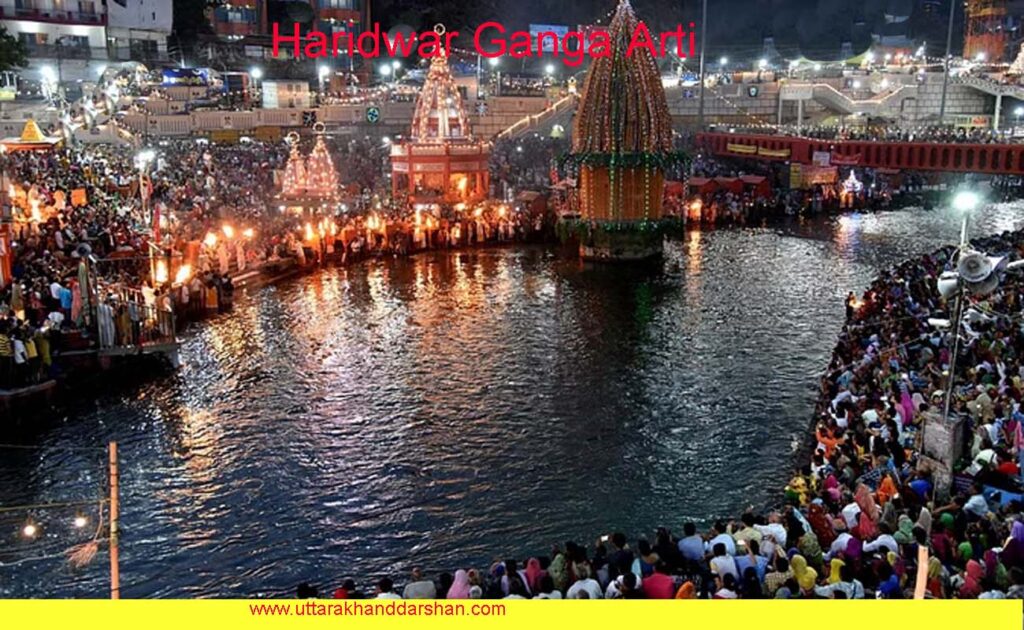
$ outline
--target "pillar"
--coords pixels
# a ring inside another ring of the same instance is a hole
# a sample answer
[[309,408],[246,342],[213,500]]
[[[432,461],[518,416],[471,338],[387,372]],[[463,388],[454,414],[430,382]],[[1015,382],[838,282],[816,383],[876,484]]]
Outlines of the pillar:
[[1000,118],[1002,106],[1002,94],[996,94],[995,108],[994,112],[993,121],[993,129],[998,131],[1000,127]]
[[803,99],[797,99],[797,131],[799,134],[802,130],[803,114]]
[[784,100],[782,96],[782,89],[779,90],[778,101],[777,124],[781,126],[783,119],[783,110]]

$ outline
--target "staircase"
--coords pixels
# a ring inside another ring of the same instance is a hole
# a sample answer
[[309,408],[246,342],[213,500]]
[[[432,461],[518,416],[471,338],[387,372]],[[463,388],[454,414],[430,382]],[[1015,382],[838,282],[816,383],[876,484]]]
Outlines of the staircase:
[[950,76],[950,82],[967,86],[994,96],[1008,96],[1020,100],[1024,100],[1024,86],[1016,84],[1002,83],[986,76],[970,75],[962,75],[960,76]]
[[844,115],[861,114],[871,116],[891,112],[892,103],[898,103],[904,98],[916,96],[917,92],[917,85],[902,85],[881,97],[864,100],[853,100],[829,84],[813,84],[813,99],[824,106]]
[[556,124],[562,124],[568,132],[568,124],[575,109],[577,99],[576,95],[569,94],[555,102],[547,108],[536,114],[528,115],[503,131],[497,134],[496,139],[515,139],[537,131],[543,126],[552,126]]

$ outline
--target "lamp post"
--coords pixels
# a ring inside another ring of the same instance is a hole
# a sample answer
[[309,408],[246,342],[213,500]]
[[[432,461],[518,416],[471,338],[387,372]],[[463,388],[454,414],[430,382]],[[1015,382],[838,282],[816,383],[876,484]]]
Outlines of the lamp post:
[[491,68],[496,72],[495,91],[495,96],[500,95],[500,80],[501,82],[500,70],[498,67],[500,63],[500,57],[493,57],[488,59],[488,62]]
[[707,15],[707,0],[702,0],[702,12],[700,38],[699,79],[700,83],[699,90],[698,121],[698,128],[703,131],[704,125],[705,93],[705,55],[706,37]]
[[[947,379],[944,407],[943,419],[948,422],[951,409],[952,396],[954,387],[956,366],[960,343],[960,325],[963,315],[963,297],[964,291],[963,284],[959,283],[956,294],[951,322],[951,330],[953,337],[950,358],[949,372]],[[953,204],[954,208],[962,214],[962,218],[959,247],[957,252],[958,262],[968,243],[968,224],[970,216],[978,205],[979,199],[978,195],[971,191],[961,191],[954,197]]]
[[330,72],[330,68],[325,65],[321,65],[318,69],[319,91],[320,91],[321,99],[324,97],[325,89],[325,79],[329,76]]
[[253,92],[254,98],[258,95],[259,91],[259,83],[263,77],[263,70],[259,67],[253,67],[250,71],[250,75],[253,80]]
[[944,67],[939,116],[939,125],[944,124],[950,64],[951,60],[951,51],[955,11],[958,0],[950,0],[950,8],[948,24],[946,46],[944,60]]

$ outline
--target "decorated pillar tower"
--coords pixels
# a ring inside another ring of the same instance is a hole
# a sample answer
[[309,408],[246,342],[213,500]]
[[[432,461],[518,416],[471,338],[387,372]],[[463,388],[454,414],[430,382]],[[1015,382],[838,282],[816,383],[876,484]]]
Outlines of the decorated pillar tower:
[[579,228],[582,258],[597,260],[641,260],[661,254],[663,233],[662,208],[665,167],[683,157],[674,152],[671,118],[658,67],[648,48],[639,47],[627,56],[630,42],[639,22],[628,0],[621,0],[609,26],[611,54],[594,58],[587,75],[574,122],[572,149],[568,159],[578,166]]
[[[393,195],[396,199],[406,197],[415,202],[442,202],[453,203],[479,201],[487,197],[489,189],[489,170],[490,144],[473,137],[468,115],[442,48],[432,59],[425,83],[418,98],[408,139],[392,145],[391,154]],[[434,30],[441,36],[444,32],[443,26],[439,25]]]

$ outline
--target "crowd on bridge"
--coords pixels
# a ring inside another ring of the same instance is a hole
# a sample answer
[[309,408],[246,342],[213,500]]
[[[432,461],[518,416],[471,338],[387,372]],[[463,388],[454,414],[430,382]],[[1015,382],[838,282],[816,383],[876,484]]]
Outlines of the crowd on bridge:
[[995,130],[983,127],[958,127],[934,125],[922,125],[910,127],[894,125],[846,126],[834,125],[759,125],[755,126],[718,126],[711,130],[720,133],[787,136],[820,140],[922,143],[1000,144],[1021,142],[1022,138],[1015,136],[1012,130],[1008,129]]
[[[813,452],[785,486],[778,509],[745,511],[734,518],[672,524],[632,538],[620,532],[589,543],[569,541],[531,555],[508,555],[476,566],[464,564],[430,576],[413,566],[407,575],[379,576],[373,583],[340,578],[336,583],[303,582],[295,593],[300,597],[407,599],[439,598],[572,599],[761,599],[848,599],[883,598],[1024,599],[1024,500],[1019,468],[1024,456],[1024,335],[1019,321],[1024,285],[1011,278],[991,294],[971,301],[963,327],[966,340],[957,364],[951,409],[961,421],[966,453],[952,479],[922,453],[924,428],[942,418],[946,385],[943,374],[950,368],[949,333],[933,328],[928,319],[945,317],[949,306],[936,290],[936,280],[955,254],[948,247],[885,270],[859,299],[852,292],[846,300],[847,318],[821,386],[815,412]],[[975,246],[991,255],[1024,256],[1024,231],[976,240]]]

